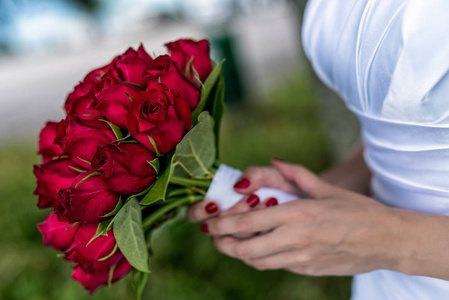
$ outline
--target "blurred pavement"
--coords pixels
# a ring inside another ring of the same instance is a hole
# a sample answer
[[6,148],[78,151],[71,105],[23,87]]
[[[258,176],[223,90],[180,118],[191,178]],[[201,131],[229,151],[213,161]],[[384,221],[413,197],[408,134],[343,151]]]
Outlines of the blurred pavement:
[[[200,28],[191,24],[162,21],[153,25],[148,21],[132,32],[116,38],[100,39],[87,48],[73,50],[69,52],[43,56],[19,56],[0,59],[0,139],[20,139],[24,136],[35,138],[47,120],[61,120],[64,115],[62,108],[66,97],[77,83],[92,69],[108,63],[116,54],[123,53],[129,46],[138,47],[140,40],[149,53],[158,55],[166,53],[163,43],[185,37],[199,39],[216,34],[214,28]],[[285,9],[280,11],[262,12],[254,15],[237,17],[225,29],[236,39],[235,48],[237,64],[246,90],[251,94],[263,93],[293,72],[297,73],[303,64],[297,15],[290,10]]]

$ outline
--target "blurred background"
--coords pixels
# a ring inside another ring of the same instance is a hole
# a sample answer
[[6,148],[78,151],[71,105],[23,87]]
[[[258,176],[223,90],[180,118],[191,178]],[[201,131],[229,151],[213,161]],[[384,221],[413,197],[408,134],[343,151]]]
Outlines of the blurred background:
[[[0,200],[2,204],[0,215],[0,299],[131,299],[135,296],[129,279],[123,279],[109,288],[102,288],[92,297],[70,278],[71,265],[56,256],[57,252],[43,245],[36,224],[43,221],[49,211],[39,211],[36,206],[38,197],[31,195],[36,185],[31,166],[40,161],[36,153],[39,132],[47,120],[59,120],[64,117],[62,107],[67,95],[89,70],[109,62],[114,56],[143,43],[148,52],[157,55],[166,53],[163,43],[181,38],[208,38],[211,42],[213,58],[217,61],[226,58],[225,69],[227,111],[223,123],[221,150],[223,163],[243,169],[251,165],[266,165],[274,157],[303,164],[318,173],[340,158],[358,137],[358,124],[339,99],[318,81],[302,51],[301,42],[301,21],[306,1],[298,0],[31,0],[0,0]],[[165,229],[154,241],[154,255],[151,261],[152,271],[143,299],[348,299],[350,294],[350,277],[316,278],[295,275],[280,271],[256,271],[235,260],[221,255],[213,248],[208,237],[200,232],[199,226],[181,222]]]

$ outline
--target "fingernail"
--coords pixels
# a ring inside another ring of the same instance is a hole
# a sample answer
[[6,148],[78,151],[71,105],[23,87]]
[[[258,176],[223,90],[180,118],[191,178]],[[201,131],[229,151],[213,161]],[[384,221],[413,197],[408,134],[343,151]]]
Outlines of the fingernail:
[[206,212],[209,214],[213,214],[217,212],[219,208],[217,204],[215,203],[209,203],[205,208]]
[[278,204],[278,200],[276,198],[272,197],[268,199],[265,205],[266,205],[266,207],[274,206]]
[[247,204],[252,208],[259,204],[260,200],[258,196],[254,194],[251,194],[247,199]]
[[245,189],[249,187],[250,185],[250,181],[248,180],[249,179],[243,178],[240,180],[236,183],[235,182],[234,188],[239,189]]
[[203,223],[205,224],[202,224],[201,229],[201,231],[205,233],[209,233],[209,231],[207,223]]

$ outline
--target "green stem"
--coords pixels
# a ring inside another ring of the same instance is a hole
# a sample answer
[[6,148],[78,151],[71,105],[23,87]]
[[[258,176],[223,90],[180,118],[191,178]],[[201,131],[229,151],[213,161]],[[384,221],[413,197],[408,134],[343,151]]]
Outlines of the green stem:
[[170,183],[188,187],[194,186],[197,187],[209,188],[209,187],[211,183],[211,179],[208,178],[204,180],[196,179],[191,179],[175,176],[171,176],[170,179]]
[[144,231],[148,230],[154,222],[155,222],[161,217],[168,212],[172,210],[177,207],[189,204],[192,204],[201,201],[205,197],[200,195],[196,196],[192,195],[190,196],[182,197],[171,202],[163,206],[144,219],[142,223],[142,228],[143,226]]

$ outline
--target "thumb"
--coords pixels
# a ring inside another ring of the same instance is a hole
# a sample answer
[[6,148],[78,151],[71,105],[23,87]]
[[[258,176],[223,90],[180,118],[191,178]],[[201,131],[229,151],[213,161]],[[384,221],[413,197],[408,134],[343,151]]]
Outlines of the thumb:
[[303,192],[306,197],[313,199],[325,197],[328,195],[328,191],[330,187],[330,185],[317,176],[317,175],[301,165],[293,164],[274,159],[273,159],[271,163],[286,179],[296,184],[299,190]]

